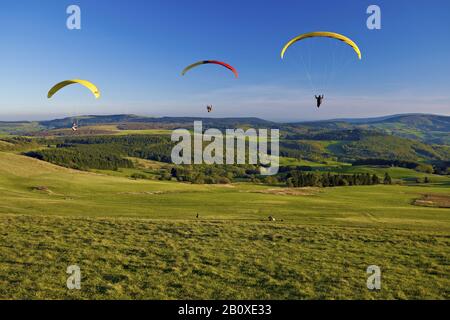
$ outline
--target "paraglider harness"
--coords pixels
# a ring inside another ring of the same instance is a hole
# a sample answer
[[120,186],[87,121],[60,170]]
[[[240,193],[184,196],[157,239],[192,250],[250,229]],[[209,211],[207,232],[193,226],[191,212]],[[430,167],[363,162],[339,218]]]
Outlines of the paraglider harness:
[[72,126],[71,130],[75,132],[76,131],[77,131],[79,126],[78,125],[78,121],[76,120],[74,120]]
[[318,95],[320,96],[315,96],[315,97],[317,101],[317,108],[321,108],[320,107],[323,101],[324,97],[324,95]]

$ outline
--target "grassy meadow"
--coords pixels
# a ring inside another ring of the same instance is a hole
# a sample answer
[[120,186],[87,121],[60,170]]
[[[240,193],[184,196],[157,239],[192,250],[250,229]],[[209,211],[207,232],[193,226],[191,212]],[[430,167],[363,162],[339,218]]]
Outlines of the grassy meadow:
[[[19,155],[0,152],[0,297],[6,299],[16,298],[47,299],[75,298],[88,299],[222,299],[441,299],[450,297],[450,212],[448,208],[413,206],[414,201],[428,194],[449,196],[449,181],[444,179],[425,185],[390,185],[292,189],[249,184],[215,185],[195,185],[166,181],[133,180],[124,176],[71,170]],[[372,292],[366,289],[366,267],[373,264],[380,266],[382,273],[382,291]],[[82,273],[82,289],[71,291],[66,288],[66,267],[73,264],[79,265]],[[268,215],[274,216],[278,221],[268,222]]]

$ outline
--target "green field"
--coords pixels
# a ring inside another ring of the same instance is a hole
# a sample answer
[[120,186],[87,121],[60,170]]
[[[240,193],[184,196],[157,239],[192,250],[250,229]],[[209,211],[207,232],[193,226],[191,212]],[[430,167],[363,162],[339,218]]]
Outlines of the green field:
[[313,168],[322,168],[320,167],[327,168],[341,166],[350,166],[350,164],[348,164],[340,162],[335,161],[327,160],[320,162],[316,162],[305,160],[299,160],[294,158],[284,157],[280,157],[280,166],[309,166]]
[[355,173],[364,173],[375,174],[382,177],[386,171],[392,178],[404,181],[413,181],[417,178],[424,179],[422,178],[428,177],[432,182],[439,183],[448,183],[449,181],[448,177],[420,172],[411,169],[396,167],[390,167],[386,168],[382,167],[356,166],[343,166],[337,169],[331,170],[341,173],[346,173],[350,174]]
[[[74,171],[18,155],[0,152],[0,298],[22,298],[173,299],[177,298],[202,299],[232,298],[255,299],[420,299],[449,298],[450,209],[414,206],[411,202],[425,194],[449,195],[448,184],[432,184],[420,186],[368,186],[319,189],[287,189],[247,184],[221,185],[193,185],[180,183],[130,179],[125,177]],[[366,289],[366,268],[373,263],[382,268],[382,290],[374,293]],[[82,291],[69,291],[66,287],[66,267],[72,264],[80,265],[82,272]],[[267,222],[268,215],[274,216],[278,221]]]
[[27,132],[36,132],[42,129],[42,126],[37,122],[9,122],[11,123],[4,122],[0,122],[0,137],[5,136],[6,136],[12,133]]
[[157,129],[152,129],[130,130],[124,130],[118,129],[117,125],[96,125],[94,126],[90,126],[82,127],[83,130],[88,130],[90,129],[104,131],[109,131],[111,135],[112,134],[117,135],[169,135],[173,132],[171,130]]

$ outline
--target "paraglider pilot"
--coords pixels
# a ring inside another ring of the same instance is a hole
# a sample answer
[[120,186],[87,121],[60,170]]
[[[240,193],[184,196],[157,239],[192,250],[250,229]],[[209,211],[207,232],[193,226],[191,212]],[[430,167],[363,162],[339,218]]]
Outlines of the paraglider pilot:
[[323,101],[324,97],[324,95],[319,96],[321,95],[317,96],[315,96],[315,97],[317,101],[317,108],[321,108],[320,107]]
[[78,125],[76,121],[74,121],[72,127],[72,131],[77,131],[78,129]]

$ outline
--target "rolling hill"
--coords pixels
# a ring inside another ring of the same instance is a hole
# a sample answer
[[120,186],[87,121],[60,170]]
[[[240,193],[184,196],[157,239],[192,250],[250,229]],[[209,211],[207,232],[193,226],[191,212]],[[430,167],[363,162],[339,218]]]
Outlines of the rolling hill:
[[[448,193],[448,185],[397,186],[363,186],[322,189],[310,188],[296,190],[251,184],[236,184],[231,186],[197,185],[165,181],[146,181],[66,169],[16,154],[0,152],[0,274],[0,297],[4,299],[74,299],[224,299],[440,299],[448,297],[448,269],[446,265],[449,225],[448,209],[413,205],[424,193],[443,198]],[[366,290],[366,267],[374,262],[383,269],[383,290],[378,293]],[[83,275],[83,290],[70,291],[65,288],[67,265],[79,264]],[[267,215],[274,215],[278,221],[268,222]]]
[[[209,118],[171,117],[155,118],[132,115],[86,116],[80,117],[81,129],[77,135],[138,135],[167,134],[173,129],[181,127],[186,128],[191,128],[195,120],[203,121],[204,129],[211,127],[223,130],[229,128],[280,128],[282,137],[281,142],[282,153],[284,157],[313,162],[333,161],[350,162],[366,159],[377,159],[420,162],[437,165],[444,171],[450,157],[450,117],[424,114],[408,114],[364,119],[341,119],[325,121],[294,123],[277,123],[255,118]],[[73,133],[68,128],[71,124],[72,118],[65,118],[36,123],[28,122],[0,122],[0,132],[41,137],[61,136],[61,141],[68,137],[72,137]],[[11,143],[18,145],[16,141],[4,136],[1,141],[0,149],[11,149]],[[25,146],[20,150],[26,150]]]
[[[170,147],[167,128],[192,124],[193,118],[143,119],[126,116],[92,117],[85,133],[76,136],[65,129],[52,129],[67,120],[46,123],[45,134],[32,137],[0,136],[0,275],[0,297],[6,299],[16,298],[51,299],[75,298],[82,299],[327,299],[436,299],[448,297],[449,274],[445,259],[449,244],[448,189],[450,185],[448,176],[417,172],[411,169],[388,166],[351,165],[335,161],[381,157],[387,159],[411,159],[426,163],[448,158],[445,145],[432,145],[386,133],[384,129],[346,123],[308,125],[276,124],[257,119],[207,119],[208,124],[222,128],[240,126],[282,126],[281,150],[290,166],[302,165],[328,172],[383,175],[388,172],[398,185],[359,185],[328,188],[289,188],[284,186],[241,181],[227,184],[192,184],[172,179],[162,180],[149,176],[152,170],[155,174],[169,166],[166,155]],[[69,169],[25,156],[31,149],[34,154],[54,153],[63,165],[75,159],[86,162],[86,171]],[[383,291],[371,292],[366,289],[366,267],[375,262],[383,269]],[[83,290],[68,291],[65,286],[67,265],[78,264],[83,272]],[[111,170],[89,170],[89,166],[100,162],[113,163],[142,163],[134,168],[115,168]],[[29,123],[2,124],[17,131],[30,129]],[[148,175],[144,178],[132,178],[137,173]],[[167,162],[150,162],[153,157]],[[276,221],[268,221],[268,215],[276,217]],[[32,128],[45,127],[41,122]]]
[[291,124],[295,127],[337,129],[347,129],[356,128],[372,130],[379,130],[383,132],[401,137],[417,140],[428,143],[441,144],[450,145],[450,116],[422,114],[404,114],[402,115],[395,115],[373,118],[349,119],[338,119],[322,121],[302,122]]
[[[336,119],[330,120],[287,123],[277,123],[257,118],[221,118],[167,117],[157,118],[123,114],[124,115],[90,116],[83,116],[77,117],[83,126],[91,126],[109,124],[119,125],[123,127],[146,128],[150,129],[159,127],[164,129],[182,127],[191,127],[194,120],[201,120],[206,127],[215,127],[220,129],[237,127],[272,128],[279,128],[283,131],[291,131],[304,132],[310,130],[341,130],[360,129],[375,130],[402,137],[429,143],[450,145],[450,117],[441,115],[417,114],[407,114],[387,116],[374,118],[352,119]],[[22,134],[44,129],[48,130],[66,128],[71,127],[72,117],[54,120],[35,122],[0,122],[0,133],[7,133]]]

